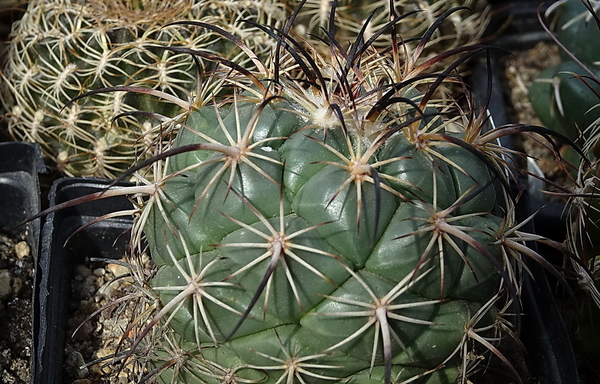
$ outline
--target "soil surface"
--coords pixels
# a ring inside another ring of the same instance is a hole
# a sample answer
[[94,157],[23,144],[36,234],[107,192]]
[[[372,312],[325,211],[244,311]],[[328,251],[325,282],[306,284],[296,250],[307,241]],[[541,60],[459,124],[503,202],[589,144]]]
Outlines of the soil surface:
[[127,300],[119,304],[122,298],[126,300],[133,286],[129,268],[117,262],[106,264],[94,261],[87,260],[84,264],[76,266],[74,278],[72,282],[72,309],[67,326],[67,344],[65,350],[65,375],[67,382],[75,384],[123,384],[134,382],[130,365],[122,366],[121,361],[112,359],[118,352],[125,350],[129,342],[122,339],[137,311],[134,300]]
[[24,240],[24,236],[12,236],[0,232],[0,330],[0,382],[6,384],[28,384],[30,380],[30,365],[32,334],[32,320],[31,322],[33,276],[34,264],[29,245]]

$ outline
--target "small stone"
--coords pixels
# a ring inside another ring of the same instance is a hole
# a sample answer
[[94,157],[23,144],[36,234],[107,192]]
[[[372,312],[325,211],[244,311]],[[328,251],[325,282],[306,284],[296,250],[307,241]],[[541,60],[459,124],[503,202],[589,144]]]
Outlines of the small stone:
[[10,369],[13,373],[19,380],[17,382],[27,383],[30,382],[30,378],[29,365],[27,360],[23,359],[16,359],[11,362]]
[[96,358],[100,359],[111,356],[114,356],[116,351],[115,350],[115,349],[108,347],[103,347],[105,348],[101,348],[95,353],[96,357]]
[[130,272],[129,268],[119,264],[108,264],[106,268],[109,272],[110,272],[116,277],[117,277],[129,274]]
[[3,371],[2,373],[1,371],[0,382],[2,382],[4,384],[15,384],[17,383],[17,379],[8,371]]
[[93,271],[94,276],[99,277],[101,277],[105,275],[106,274],[106,270],[103,268],[98,268]]
[[[103,363],[96,364],[91,367],[92,372],[98,375],[106,376],[112,373],[110,367],[104,365],[106,362],[101,362]],[[100,349],[95,352],[95,358],[100,359],[105,358],[105,357],[109,358],[115,355],[115,350],[111,348],[106,347]]]
[[103,299],[111,299],[115,293],[119,290],[120,286],[119,286],[118,282],[112,282],[112,283],[104,285],[98,291],[98,295],[97,300],[99,301]]
[[0,352],[0,366],[1,368],[8,367],[12,358],[10,349],[5,349],[1,351]]
[[130,373],[125,367],[124,370],[120,372],[116,378],[113,378],[113,383],[116,384],[130,384],[129,376],[130,378],[131,374],[131,371]]
[[96,277],[92,275],[88,275],[83,281],[80,287],[79,288],[79,294],[80,294],[82,298],[88,298],[93,297],[97,289],[96,282],[97,277]]
[[84,285],[86,285],[95,286],[98,278],[95,276],[91,274],[89,276],[85,277],[84,281]]
[[24,258],[30,255],[30,248],[28,244],[24,241],[21,241],[15,245],[15,250],[16,256],[20,259]]
[[85,365],[85,361],[81,353],[77,351],[72,351],[68,356],[65,362],[65,368],[67,372],[71,377],[79,379],[83,378],[89,374],[89,370]]
[[147,253],[143,253],[145,254],[142,254],[142,265],[147,265],[151,261],[150,257]]
[[9,298],[12,294],[12,282],[13,278],[9,271],[5,269],[1,270],[0,271],[0,299],[4,299]]

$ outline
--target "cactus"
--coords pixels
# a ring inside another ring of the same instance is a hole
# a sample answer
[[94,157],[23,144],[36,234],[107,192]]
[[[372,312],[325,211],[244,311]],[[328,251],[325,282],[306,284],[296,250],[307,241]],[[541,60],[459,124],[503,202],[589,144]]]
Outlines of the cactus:
[[[234,85],[231,96],[199,107],[191,103],[169,148],[155,148],[156,156],[133,167],[120,178],[127,178],[150,166],[154,181],[141,178],[141,186],[113,188],[68,204],[121,194],[138,196],[136,222],[132,233],[133,250],[138,256],[147,249],[157,269],[148,277],[133,267],[142,291],[157,304],[151,318],[138,317],[130,329],[138,331],[126,353],[150,364],[139,381],[210,383],[325,383],[335,381],[363,383],[437,383],[466,382],[481,372],[492,354],[515,381],[522,379],[496,345],[515,330],[507,316],[518,308],[523,256],[544,261],[523,242],[540,238],[523,234],[514,219],[514,202],[508,184],[513,171],[497,138],[532,127],[519,126],[499,127],[485,133],[486,113],[474,108],[468,92],[463,106],[440,92],[446,82],[463,83],[455,71],[462,61],[486,49],[476,45],[448,51],[424,60],[421,56],[438,27],[461,8],[445,12],[418,40],[390,36],[394,49],[380,49],[360,34],[345,51],[329,29],[330,54],[321,55],[318,48],[294,40],[289,33],[295,22],[292,17],[280,30],[257,26],[278,43],[272,59],[273,66],[257,65],[251,70],[216,58],[223,81]],[[443,72],[430,72],[441,60],[462,54]],[[113,87],[78,96],[72,104],[100,92],[113,92]],[[192,55],[206,56],[202,50],[178,49]],[[161,96],[157,91],[129,89]]]
[[[597,157],[600,127],[600,119],[596,119],[588,128],[587,133],[592,135],[585,137],[583,147],[590,161],[581,162],[577,171],[577,178],[568,202],[568,216],[570,224],[568,230],[566,243],[571,255],[568,264],[575,283],[579,309],[575,334],[575,338],[580,356],[589,362],[587,366],[594,367],[600,357],[600,350],[596,341],[600,332],[598,325],[600,321],[600,246],[597,240],[600,233],[598,229],[600,224],[600,202],[598,198],[600,191],[600,161]],[[598,376],[598,371],[592,367],[594,375]],[[596,100],[596,107],[600,105],[600,101]]]
[[[158,271],[151,283],[164,305],[156,319],[169,315],[169,326],[188,341],[195,342],[206,360],[200,379],[210,381],[213,362],[235,371],[239,380],[313,380],[317,382],[356,377],[388,382],[402,380],[432,371],[433,382],[451,382],[457,374],[453,356],[468,343],[464,338],[471,317],[486,308],[470,326],[474,329],[494,326],[494,309],[485,305],[495,296],[500,276],[495,265],[501,261],[502,246],[495,244],[502,231],[502,219],[492,214],[497,196],[489,184],[469,204],[452,206],[459,197],[492,180],[484,165],[462,148],[438,148],[433,153],[445,157],[439,165],[448,173],[436,174],[434,163],[401,133],[384,146],[381,138],[361,148],[366,137],[344,133],[338,125],[310,129],[296,115],[306,110],[280,111],[291,106],[274,102],[266,106],[234,105],[221,121],[212,107],[190,113],[187,124],[201,134],[180,135],[178,146],[223,147],[202,156],[202,164],[175,159],[170,172],[187,172],[167,180],[161,188],[161,198],[147,218],[145,232]],[[227,151],[239,145],[252,147],[237,164]],[[475,183],[453,165],[475,163],[467,172],[482,177]],[[280,147],[272,139],[289,136]],[[450,362],[450,373],[440,368]],[[227,144],[226,134],[235,139]]]
[[[573,195],[569,200],[569,217],[571,224],[568,234],[567,244],[573,256],[571,260],[572,271],[577,283],[579,312],[575,336],[579,354],[586,361],[588,366],[594,366],[600,358],[600,350],[593,340],[597,340],[600,333],[598,325],[600,321],[600,247],[596,239],[600,235],[598,228],[600,221],[600,204],[598,200],[600,189],[600,116],[597,112],[600,105],[600,79],[598,67],[598,51],[591,53],[584,48],[584,53],[579,52],[582,48],[565,47],[568,56],[582,56],[582,67],[585,72],[578,82],[587,88],[586,97],[591,106],[586,116],[590,119],[581,134],[582,147],[589,161],[582,161],[579,166]],[[589,34],[595,42],[599,36],[600,20],[598,16],[598,2],[585,2],[586,10],[580,13],[579,18],[588,20],[586,28],[591,30]],[[592,367],[591,371],[598,377],[598,370]]]
[[[536,113],[546,126],[564,134],[574,140],[582,136],[583,140],[590,134],[586,132],[591,123],[600,117],[600,109],[594,108],[597,103],[600,85],[592,81],[581,81],[582,78],[594,77],[599,73],[598,62],[600,58],[600,44],[597,39],[598,33],[597,26],[592,21],[592,15],[586,8],[584,1],[578,0],[558,1],[548,8],[546,16],[552,15],[552,33],[557,42],[565,48],[561,52],[562,63],[542,71],[529,88],[529,98]],[[580,43],[586,41],[585,45]]]
[[[235,45],[212,31],[195,28],[162,29],[169,22],[181,19],[193,19],[211,23],[232,32],[245,34],[246,43],[258,54],[270,51],[269,43],[254,39],[256,29],[240,21],[244,19],[275,25],[284,18],[285,12],[282,6],[271,0],[236,2],[179,0],[168,2],[162,0],[140,1],[85,1],[65,0],[39,1],[30,1],[23,18],[14,24],[2,75],[2,92],[0,96],[8,121],[8,130],[15,139],[39,143],[50,164],[66,175],[108,177],[116,177],[132,165],[136,158],[145,159],[169,125],[159,126],[151,120],[141,120],[128,117],[113,121],[119,114],[152,108],[153,112],[173,117],[182,109],[171,103],[158,103],[156,98],[142,95],[115,97],[100,94],[87,98],[85,102],[63,108],[69,100],[90,89],[124,85],[149,88],[169,93],[187,101],[195,97],[198,104],[213,95],[210,85],[196,91],[197,68],[189,55],[147,47],[164,45],[202,49],[219,53],[232,60],[241,54]],[[210,66],[204,66],[204,72],[210,72]]]

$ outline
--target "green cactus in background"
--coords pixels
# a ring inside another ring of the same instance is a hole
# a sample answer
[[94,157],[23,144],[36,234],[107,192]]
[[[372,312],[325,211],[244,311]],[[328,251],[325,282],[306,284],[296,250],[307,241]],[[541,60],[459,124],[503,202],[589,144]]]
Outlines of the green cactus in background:
[[[529,88],[529,98],[536,113],[546,126],[564,134],[574,140],[582,136],[590,136],[588,129],[591,124],[600,117],[600,108],[595,108],[600,92],[600,85],[593,82],[580,80],[599,74],[598,62],[600,62],[600,41],[598,41],[598,28],[594,22],[592,15],[581,0],[568,0],[558,1],[548,8],[546,15],[552,15],[552,32],[558,42],[563,45],[566,50],[561,50],[561,63],[542,72]],[[566,54],[567,50],[571,55]]]
[[190,55],[149,47],[164,45],[205,50],[235,61],[240,54],[235,45],[213,31],[197,28],[163,29],[164,25],[174,20],[187,19],[199,20],[238,34],[258,54],[268,55],[272,47],[265,41],[255,38],[257,29],[242,22],[243,18],[275,26],[286,16],[282,5],[270,0],[236,2],[179,0],[175,1],[154,0],[148,1],[88,1],[54,0],[29,2],[27,12],[14,25],[2,76],[1,100],[5,109],[10,134],[17,139],[39,143],[51,164],[68,175],[108,177],[115,177],[131,166],[137,158],[144,159],[169,127],[168,121],[160,125],[152,121],[126,117],[113,121],[120,114],[152,108],[153,112],[172,117],[181,112],[181,107],[170,103],[158,103],[155,97],[143,95],[115,97],[98,94],[78,104],[64,107],[69,100],[90,89],[121,85],[154,89],[200,104],[214,95],[208,81],[203,89],[197,89],[197,70],[208,72],[212,69],[203,59],[197,69]]
[[[336,33],[336,38],[341,44],[345,44],[356,39],[368,18],[371,17],[369,26],[361,33],[365,39],[369,39],[374,33],[388,23],[391,18],[401,16],[409,19],[404,22],[396,24],[396,33],[406,39],[419,38],[439,16],[452,8],[462,6],[470,8],[471,12],[467,13],[455,13],[437,29],[433,37],[428,44],[432,55],[453,48],[474,43],[481,37],[489,19],[487,2],[480,0],[405,0],[395,1],[392,15],[390,15],[389,4],[388,0],[364,1],[340,0],[337,4],[337,11],[336,16],[333,20]],[[309,40],[313,46],[320,46],[328,49],[322,40],[310,36],[322,36],[322,30],[329,30],[330,16],[329,8],[331,2],[327,0],[308,0],[303,6],[294,28],[295,32],[300,36]],[[378,48],[389,48],[391,40],[388,34],[374,42]],[[294,8],[302,1],[298,0],[287,0],[286,2],[290,7]]]
[[586,138],[584,146],[592,162],[582,162],[579,167],[573,193],[568,202],[569,225],[566,243],[572,255],[570,262],[571,272],[575,279],[579,301],[579,310],[575,335],[580,356],[588,362],[587,366],[597,375],[597,363],[600,359],[600,349],[597,342],[600,332],[600,245],[598,241],[600,234],[600,160],[595,157],[597,153],[600,128],[600,118],[588,127],[594,134]]

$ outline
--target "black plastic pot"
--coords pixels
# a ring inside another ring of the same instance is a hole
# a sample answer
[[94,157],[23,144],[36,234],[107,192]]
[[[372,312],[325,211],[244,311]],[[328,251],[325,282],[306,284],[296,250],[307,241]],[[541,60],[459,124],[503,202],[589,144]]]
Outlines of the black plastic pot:
[[[131,208],[131,204],[126,197],[113,197],[80,204],[74,207],[59,210],[47,216],[42,229],[41,252],[38,263],[38,275],[36,286],[38,294],[35,302],[34,323],[35,330],[33,352],[32,384],[63,384],[64,348],[68,336],[66,330],[72,279],[75,266],[87,259],[96,258],[118,259],[124,255],[129,241],[129,230],[132,224],[131,217],[115,218],[107,219],[94,224],[73,235],[82,226],[107,213]],[[109,181],[97,179],[65,178],[56,181],[50,191],[49,198],[51,207],[74,198],[99,191],[107,187]]]
[[[16,276],[21,280],[24,290],[2,302],[2,326],[18,325],[8,332],[4,330],[0,333],[3,349],[8,347],[9,357],[15,358],[17,364],[27,364],[27,348],[31,339],[32,326],[29,306],[35,295],[34,291],[31,296],[27,293],[31,283],[31,276],[36,273],[30,270],[33,266],[38,254],[38,247],[40,231],[40,220],[34,220],[22,225],[19,225],[40,211],[40,188],[37,174],[45,171],[39,147],[35,144],[27,143],[8,142],[0,144],[0,234],[14,240],[25,240],[29,247],[29,256],[15,269],[20,270]],[[0,370],[14,379],[13,373],[5,361]],[[3,260],[3,268],[16,268],[7,260]],[[16,376],[23,377],[21,373]]]
[[504,48],[508,50],[519,49],[533,45],[537,42],[548,38],[538,21],[537,15],[538,9],[543,14],[547,7],[553,3],[553,0],[488,0],[492,8],[492,19],[488,29],[486,35],[494,39],[493,44],[495,46]]
[[40,229],[40,220],[35,220],[21,226],[18,225],[40,211],[40,188],[37,174],[45,170],[40,151],[37,145],[29,143],[8,142],[0,144],[0,231],[6,232],[16,235],[24,233],[33,255],[37,255],[39,233]]

